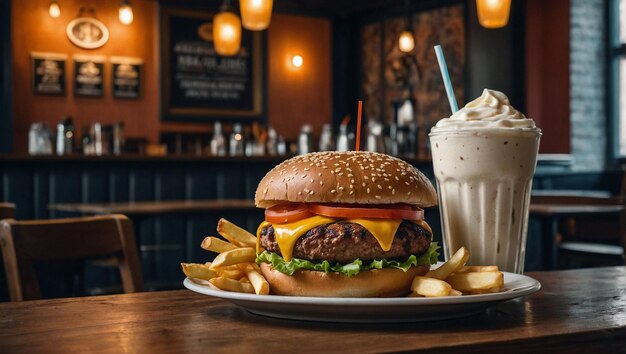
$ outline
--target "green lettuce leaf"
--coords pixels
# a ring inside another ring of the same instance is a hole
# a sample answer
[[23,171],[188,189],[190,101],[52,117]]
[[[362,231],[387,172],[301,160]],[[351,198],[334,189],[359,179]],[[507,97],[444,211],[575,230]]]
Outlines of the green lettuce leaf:
[[294,258],[288,262],[276,253],[265,251],[257,255],[256,263],[267,263],[271,264],[273,268],[287,275],[292,275],[298,270],[305,270],[322,271],[326,273],[335,272],[344,274],[352,277],[362,271],[374,269],[393,268],[400,269],[406,272],[410,267],[418,265],[428,265],[437,263],[439,255],[437,251],[440,248],[436,242],[432,242],[428,250],[417,258],[415,255],[410,255],[407,260],[401,262],[394,260],[380,259],[382,260],[375,260],[365,263],[359,259],[347,264],[331,263],[327,261],[323,261],[317,263],[306,260]]

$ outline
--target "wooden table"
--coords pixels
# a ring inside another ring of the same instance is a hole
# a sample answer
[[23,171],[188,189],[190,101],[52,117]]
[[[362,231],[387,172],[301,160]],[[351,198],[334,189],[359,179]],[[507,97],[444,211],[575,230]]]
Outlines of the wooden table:
[[187,290],[0,304],[0,347],[5,353],[85,352],[108,353],[131,352],[215,352],[234,353],[253,352],[290,353],[313,352],[387,352],[406,351],[447,353],[488,352],[611,353],[624,352],[626,344],[626,267],[528,273],[542,283],[543,290],[522,299],[501,303],[483,314],[461,319],[409,324],[344,324],[288,321],[255,316],[236,306],[218,299],[197,294]]
[[530,217],[538,218],[541,223],[542,249],[542,261],[544,269],[556,269],[557,257],[557,246],[556,237],[558,230],[559,221],[566,217],[572,217],[584,215],[591,216],[618,214],[624,210],[623,205],[611,205],[581,204],[577,205],[555,204],[537,204],[531,203],[529,209]]
[[143,216],[147,216],[172,213],[198,213],[233,210],[250,210],[255,209],[254,200],[225,199],[223,200],[193,200],[155,201],[133,202],[107,203],[83,203],[51,204],[47,207],[52,210],[89,214],[107,214],[118,213],[130,216],[136,215]]

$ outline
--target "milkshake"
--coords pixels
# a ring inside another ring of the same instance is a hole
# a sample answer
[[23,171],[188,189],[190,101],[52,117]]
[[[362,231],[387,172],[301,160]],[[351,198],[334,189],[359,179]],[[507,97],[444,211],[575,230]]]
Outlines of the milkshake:
[[532,181],[535,169],[541,131],[535,125],[534,121],[512,107],[506,95],[497,91],[485,89],[482,95],[449,117],[439,121],[429,135],[431,144],[433,164],[439,195],[439,204],[442,224],[444,251],[446,260],[463,245],[470,250],[472,264],[497,265],[502,271],[523,273],[528,221],[528,210]]

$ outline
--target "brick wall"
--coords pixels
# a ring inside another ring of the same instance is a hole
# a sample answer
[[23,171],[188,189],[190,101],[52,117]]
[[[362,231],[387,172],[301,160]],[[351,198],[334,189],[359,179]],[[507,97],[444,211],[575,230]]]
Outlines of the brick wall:
[[605,35],[606,29],[604,10],[604,0],[571,0],[570,20],[570,93],[571,129],[571,144],[574,161],[572,169],[577,171],[586,170],[592,171],[601,170],[605,167],[607,145],[607,114],[605,101],[606,95]]

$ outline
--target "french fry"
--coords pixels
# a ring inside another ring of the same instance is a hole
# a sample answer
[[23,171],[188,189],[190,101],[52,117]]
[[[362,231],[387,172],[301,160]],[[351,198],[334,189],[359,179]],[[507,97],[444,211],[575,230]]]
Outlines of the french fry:
[[499,271],[499,270],[498,266],[464,266],[454,272],[456,273],[477,272],[495,271]]
[[250,280],[246,277],[244,276],[240,278],[239,281],[239,282],[244,283],[251,284]]
[[447,278],[451,274],[465,265],[470,256],[469,252],[466,247],[461,247],[452,257],[438,268],[430,271],[426,274],[426,278],[427,277],[443,280]]
[[478,290],[484,290],[503,287],[504,281],[504,277],[502,272],[496,271],[490,271],[488,272],[476,272],[458,273],[450,276],[445,280],[455,289],[464,292],[470,292]]
[[253,262],[256,258],[256,251],[252,248],[239,248],[234,250],[228,251],[221,253],[215,258],[210,267],[210,269],[216,270],[221,267],[233,265],[241,263]]
[[268,295],[270,289],[269,284],[265,278],[255,269],[253,265],[249,263],[240,264],[240,268],[245,272],[246,276],[250,281],[250,282],[254,288],[256,294]]
[[217,229],[218,233],[230,242],[235,245],[241,247],[247,247],[256,248],[256,237],[247,231],[232,223],[227,220],[222,218],[218,221]]
[[449,296],[460,296],[464,294],[462,292],[455,289],[451,289],[450,294],[449,292]]
[[209,280],[212,285],[222,290],[226,291],[248,293],[254,293],[254,289],[251,284],[243,283],[233,279],[222,277],[217,277]]
[[411,289],[414,293],[428,297],[437,297],[448,296],[450,293],[452,288],[450,284],[442,280],[437,279],[423,276],[416,276],[412,282]]
[[206,249],[204,250],[220,253],[236,249],[239,247],[230,243],[226,242],[216,237],[210,236],[204,239],[201,244],[201,248]]
[[203,264],[189,263],[181,263],[182,270],[187,277],[191,278],[195,278],[205,280],[209,280],[218,276],[218,273],[213,270],[209,269],[209,267]]
[[242,270],[238,269],[218,269],[217,272],[219,276],[232,279],[238,280],[244,276],[244,272]]

